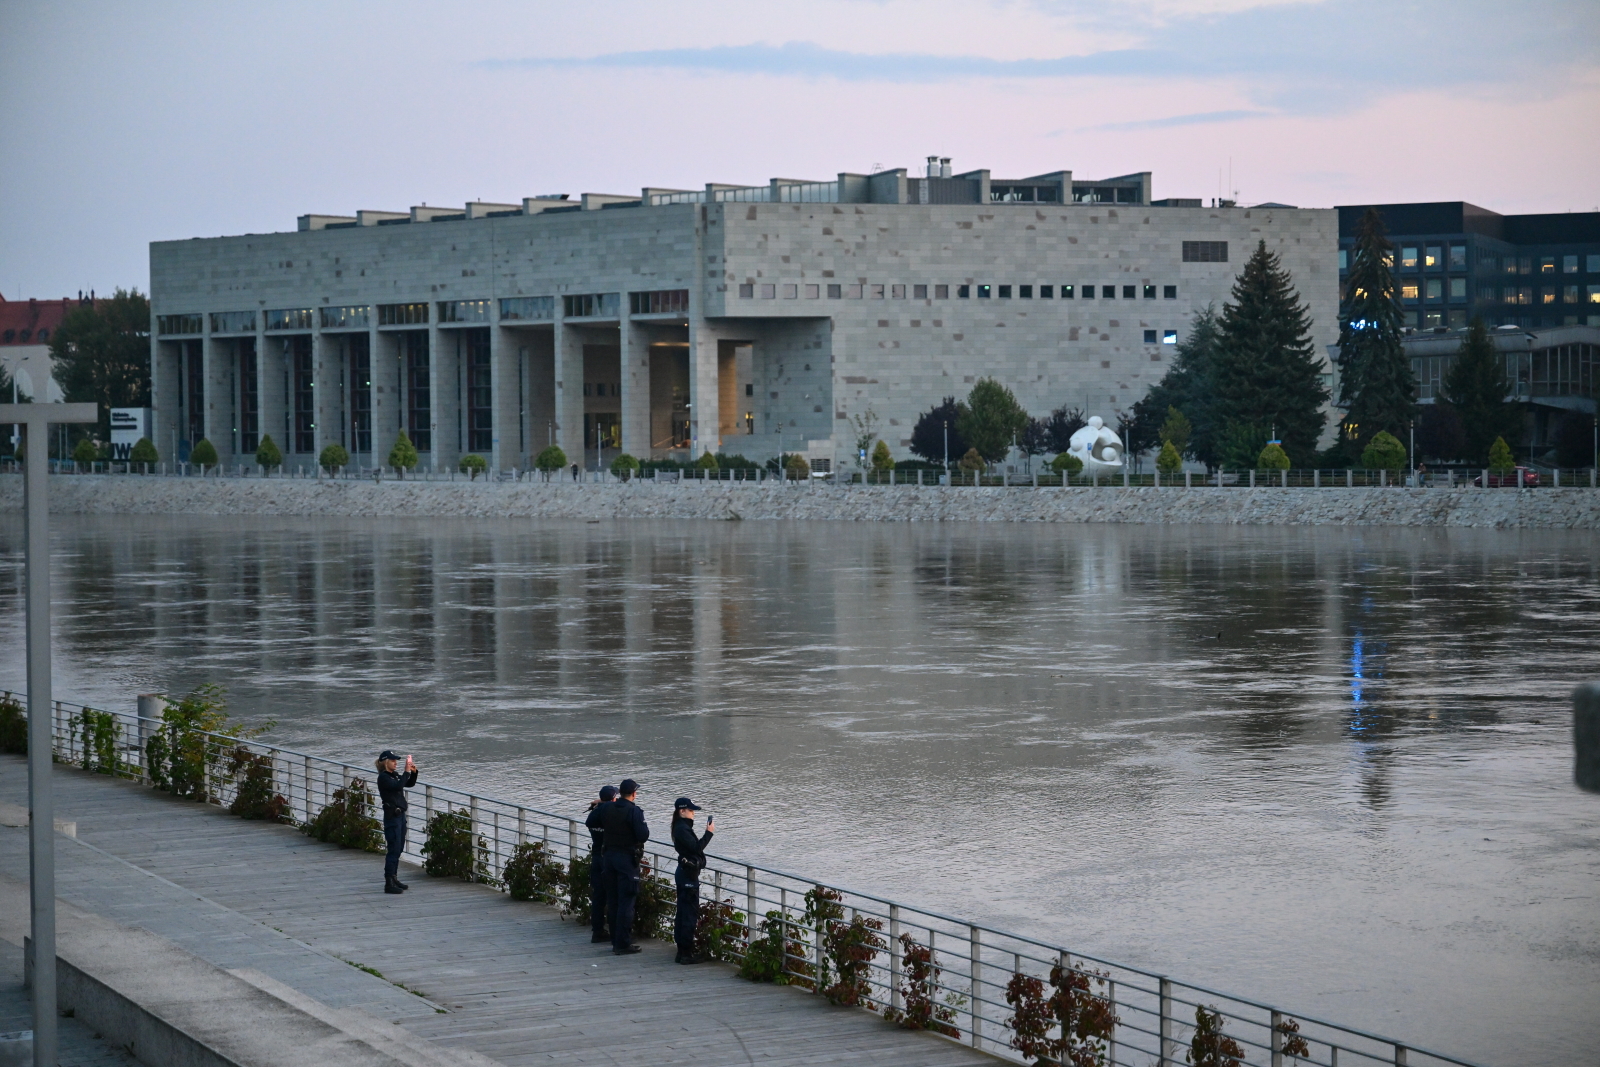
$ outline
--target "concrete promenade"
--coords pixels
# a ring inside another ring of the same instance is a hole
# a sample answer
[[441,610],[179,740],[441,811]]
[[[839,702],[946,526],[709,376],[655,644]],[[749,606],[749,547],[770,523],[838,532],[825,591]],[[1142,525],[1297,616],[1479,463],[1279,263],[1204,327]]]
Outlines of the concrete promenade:
[[[845,487],[808,483],[689,482],[577,484],[568,481],[505,483],[233,478],[193,478],[86,475],[51,479],[52,511],[61,514],[156,514],[338,516],[417,516],[555,519],[664,519],[931,522],[1171,523],[1176,524],[1396,526],[1572,529],[1600,529],[1600,488],[1531,489],[1277,488],[1089,488],[860,486]],[[21,477],[0,474],[0,512],[21,512]]]
[[[670,944],[647,942],[642,954],[619,959],[550,907],[516,902],[489,888],[402,871],[413,888],[401,897],[381,893],[381,858],[318,843],[288,827],[253,823],[134,784],[57,765],[57,813],[77,823],[77,839],[57,836],[59,895],[85,911],[159,935],[217,967],[255,971],[333,1009],[357,1009],[393,1023],[465,1061],[475,1052],[501,1064],[734,1065],[878,1064],[921,1066],[993,1063],[997,1060],[940,1038],[899,1029],[864,1011],[835,1007],[797,988],[743,983],[728,965],[675,966]],[[0,826],[0,876],[26,879],[26,830]],[[0,1019],[15,1014],[20,952],[0,943]],[[79,1035],[64,1043],[64,1062],[98,1066],[131,1062]],[[0,801],[26,803],[26,765],[21,757],[0,756]]]

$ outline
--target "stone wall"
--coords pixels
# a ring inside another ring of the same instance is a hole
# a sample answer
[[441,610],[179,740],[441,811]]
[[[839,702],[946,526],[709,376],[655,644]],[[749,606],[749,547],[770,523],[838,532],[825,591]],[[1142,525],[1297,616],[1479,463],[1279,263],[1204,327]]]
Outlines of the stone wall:
[[[445,483],[77,476],[51,478],[52,511],[65,514],[139,514],[429,516],[606,519],[652,518],[742,520],[1084,522],[1424,526],[1584,529],[1600,528],[1600,489],[1576,488],[1526,490],[1202,488],[951,488],[906,486],[841,488],[807,483],[644,483],[614,484],[449,482]],[[22,510],[20,475],[0,475],[0,512]]]

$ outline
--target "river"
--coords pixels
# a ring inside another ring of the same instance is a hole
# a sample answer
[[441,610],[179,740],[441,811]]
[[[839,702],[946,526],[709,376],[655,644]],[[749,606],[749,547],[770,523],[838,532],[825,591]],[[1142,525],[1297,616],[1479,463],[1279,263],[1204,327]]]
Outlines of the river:
[[[1600,541],[1592,532],[1209,526],[291,519],[172,517],[59,517],[55,544],[57,697],[128,710],[134,693],[221,683],[236,717],[276,722],[267,740],[365,764],[381,746],[417,753],[431,778],[575,812],[599,784],[637,777],[645,810],[662,830],[671,798],[685,792],[718,814],[717,850],[1060,941],[1080,950],[1506,1067],[1587,1061],[1600,1041],[1600,799],[1571,786],[1569,690],[1600,675]],[[23,688],[21,517],[0,518],[0,687]]]

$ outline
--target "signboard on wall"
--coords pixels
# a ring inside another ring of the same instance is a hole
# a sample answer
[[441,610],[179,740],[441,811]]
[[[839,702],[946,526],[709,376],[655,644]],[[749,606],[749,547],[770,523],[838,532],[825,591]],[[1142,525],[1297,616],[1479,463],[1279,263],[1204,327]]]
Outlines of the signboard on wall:
[[123,462],[128,459],[132,448],[141,438],[151,437],[153,429],[153,408],[112,408],[110,414],[112,458]]

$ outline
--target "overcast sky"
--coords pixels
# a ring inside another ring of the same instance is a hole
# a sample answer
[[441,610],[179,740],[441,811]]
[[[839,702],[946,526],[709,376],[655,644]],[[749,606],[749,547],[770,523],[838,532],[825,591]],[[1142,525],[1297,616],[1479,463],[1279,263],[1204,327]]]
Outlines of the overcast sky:
[[772,2],[313,2],[196,3],[0,0],[0,294],[48,297],[147,284],[150,240],[294,229],[296,216],[590,191],[637,194],[643,184],[686,188],[917,165],[934,152],[1005,178],[1069,168],[1082,179],[1153,170],[1155,195],[1279,201],[1302,205],[1465,199],[1508,214],[1600,208],[1600,4],[1592,0],[1300,0],[795,0]]

